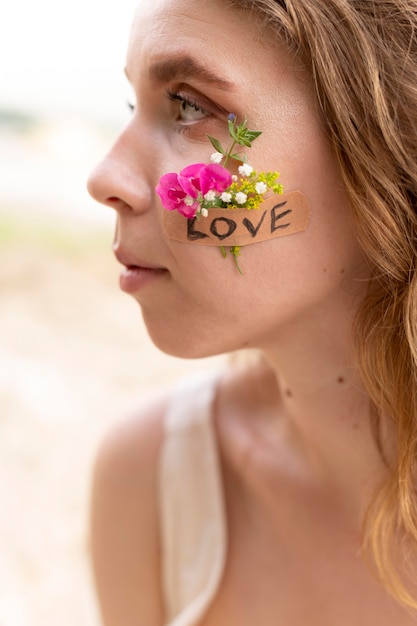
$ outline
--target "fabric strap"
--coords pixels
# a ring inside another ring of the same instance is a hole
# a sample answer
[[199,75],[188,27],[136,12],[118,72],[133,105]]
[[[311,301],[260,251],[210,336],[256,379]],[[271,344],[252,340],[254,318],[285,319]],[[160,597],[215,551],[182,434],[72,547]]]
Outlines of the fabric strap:
[[202,618],[217,590],[225,564],[226,548],[226,524],[220,466],[212,416],[213,406],[219,375],[207,379],[207,374],[203,377],[193,378],[179,385],[165,419],[165,439],[162,447],[159,470],[160,517],[162,550],[163,590],[166,609],[166,626],[194,626]]

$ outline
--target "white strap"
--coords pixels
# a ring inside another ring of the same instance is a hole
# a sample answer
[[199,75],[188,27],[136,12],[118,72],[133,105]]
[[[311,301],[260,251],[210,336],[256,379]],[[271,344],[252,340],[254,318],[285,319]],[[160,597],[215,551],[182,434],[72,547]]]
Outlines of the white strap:
[[164,598],[166,603],[167,626],[193,626],[201,619],[217,590],[224,567],[226,552],[226,525],[220,467],[212,417],[213,404],[219,375],[214,378],[193,379],[180,387],[168,412],[165,423],[166,435],[161,455],[160,470],[160,509]]

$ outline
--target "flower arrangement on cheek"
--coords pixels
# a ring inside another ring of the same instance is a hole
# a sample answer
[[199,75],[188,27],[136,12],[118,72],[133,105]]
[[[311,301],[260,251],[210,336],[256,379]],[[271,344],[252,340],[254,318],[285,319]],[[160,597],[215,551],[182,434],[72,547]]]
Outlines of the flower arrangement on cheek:
[[[156,189],[165,209],[170,211],[175,210],[188,219],[207,217],[211,208],[222,208],[231,210],[240,208],[257,209],[265,199],[267,194],[283,194],[283,186],[277,183],[279,172],[256,172],[247,162],[247,154],[234,151],[237,145],[250,148],[254,140],[261,135],[261,131],[248,130],[246,119],[238,125],[235,114],[228,114],[228,128],[232,143],[226,151],[217,139],[207,135],[216,152],[211,154],[211,164],[197,163],[187,166],[178,173],[167,173],[161,177]],[[233,246],[229,248],[238,270],[242,274],[238,261],[240,254],[240,246]],[[238,175],[232,175],[226,167],[230,159],[239,161]],[[221,247],[222,256],[227,257],[226,247]]]

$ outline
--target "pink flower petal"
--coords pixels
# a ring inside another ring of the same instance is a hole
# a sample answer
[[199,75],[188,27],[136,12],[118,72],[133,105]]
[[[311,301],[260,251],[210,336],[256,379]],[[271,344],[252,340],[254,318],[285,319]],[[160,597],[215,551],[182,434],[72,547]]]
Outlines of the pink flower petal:
[[161,177],[159,183],[156,187],[156,191],[160,197],[164,208],[168,210],[173,210],[177,209],[187,195],[185,191],[181,187],[178,181],[178,177],[176,173],[168,173]]
[[187,218],[191,218],[195,217],[199,204],[200,203],[196,202],[194,204],[190,206],[183,203],[177,209],[179,213]]
[[210,164],[205,166],[200,171],[199,175],[200,177],[200,185],[203,196],[210,190],[214,190],[220,193],[232,184],[232,178],[230,172],[225,168],[217,164]]
[[196,198],[200,189],[200,183],[199,176],[200,172],[206,165],[198,163],[188,166],[181,171],[178,176],[179,183],[186,193],[192,197]]
[[206,164],[202,163],[195,163],[197,164],[192,164],[188,166],[187,166],[181,170],[180,175],[190,178],[198,178],[200,172],[202,168],[206,167]]

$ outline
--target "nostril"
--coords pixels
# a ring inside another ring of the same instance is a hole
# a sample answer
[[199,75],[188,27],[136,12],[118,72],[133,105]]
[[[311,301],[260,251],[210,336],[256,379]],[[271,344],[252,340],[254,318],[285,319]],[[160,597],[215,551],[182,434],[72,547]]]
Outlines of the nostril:
[[116,210],[121,210],[124,208],[131,209],[130,205],[128,205],[125,201],[120,198],[116,196],[113,196],[106,198],[104,202],[102,203],[107,206]]

